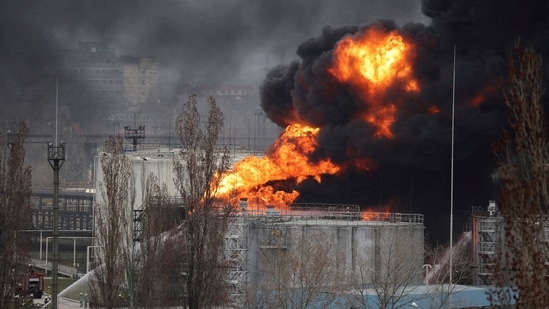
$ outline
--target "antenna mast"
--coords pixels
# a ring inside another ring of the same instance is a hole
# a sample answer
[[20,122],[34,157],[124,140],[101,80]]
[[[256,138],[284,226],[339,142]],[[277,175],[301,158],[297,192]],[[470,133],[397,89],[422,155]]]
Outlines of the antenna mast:
[[452,294],[453,272],[453,205],[454,197],[453,199],[454,183],[454,150],[455,116],[455,97],[456,61],[456,47],[454,44],[453,65],[453,71],[452,94],[452,121],[451,154],[451,181],[450,222],[450,242],[449,271],[449,309],[452,305]]

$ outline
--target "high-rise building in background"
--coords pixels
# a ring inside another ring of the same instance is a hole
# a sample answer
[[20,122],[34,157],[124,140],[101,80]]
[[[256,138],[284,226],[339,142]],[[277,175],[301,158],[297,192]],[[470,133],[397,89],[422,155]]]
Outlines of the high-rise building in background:
[[64,49],[61,53],[62,76],[59,85],[59,105],[63,108],[62,112],[72,124],[73,130],[93,131],[90,127],[112,117],[112,113],[137,113],[158,102],[159,94],[159,81],[158,76],[159,66],[157,58],[125,56],[116,56],[116,49],[103,42],[80,42],[77,49]]

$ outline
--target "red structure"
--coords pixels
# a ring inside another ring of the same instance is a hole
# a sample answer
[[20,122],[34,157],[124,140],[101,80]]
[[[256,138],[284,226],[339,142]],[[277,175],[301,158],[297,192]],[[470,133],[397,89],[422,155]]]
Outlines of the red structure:
[[43,294],[44,286],[44,274],[37,272],[31,271],[31,272],[27,279],[26,284],[27,284],[26,289],[28,292],[28,294],[33,296],[33,298],[41,298]]

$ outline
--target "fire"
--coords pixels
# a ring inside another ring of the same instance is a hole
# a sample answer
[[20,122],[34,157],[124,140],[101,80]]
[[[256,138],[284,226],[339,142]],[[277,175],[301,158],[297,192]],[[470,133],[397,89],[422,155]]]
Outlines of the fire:
[[386,91],[391,87],[398,86],[405,92],[419,92],[419,84],[413,77],[413,66],[411,61],[415,54],[413,43],[408,42],[396,31],[387,32],[379,28],[373,27],[357,35],[344,37],[336,46],[333,53],[333,66],[329,70],[334,77],[341,82],[350,84],[357,88],[362,99],[371,105],[364,107],[362,118],[376,129],[375,136],[379,137],[392,138],[391,125],[395,122],[396,104],[401,102],[385,102]]
[[495,83],[491,83],[484,85],[480,92],[474,96],[470,98],[470,105],[475,108],[477,108],[481,105],[486,101],[494,97],[498,92],[498,85]]
[[431,114],[436,114],[440,112],[440,109],[438,107],[434,106],[430,106],[428,110],[428,113]]
[[390,105],[380,107],[376,113],[369,113],[364,116],[364,119],[371,124],[377,126],[377,132],[374,134],[377,136],[383,136],[389,138],[393,138],[393,134],[391,131],[390,127],[396,119],[394,115],[396,111],[396,106],[392,104],[388,104]]
[[371,208],[365,209],[361,211],[361,220],[364,221],[389,221],[391,214],[390,209],[394,207],[394,205],[395,201],[389,201],[388,203],[378,208],[383,210],[381,211],[377,210],[377,211]]
[[284,207],[292,203],[300,194],[293,189],[289,192],[277,190],[266,183],[276,181],[293,180],[298,184],[307,179],[311,178],[318,182],[321,181],[320,174],[336,174],[341,168],[329,160],[321,160],[317,162],[310,162],[309,157],[318,146],[317,137],[319,129],[295,124],[289,126],[271,147],[271,151],[264,157],[249,156],[238,162],[231,171],[221,175],[221,182],[217,192],[218,198],[227,198],[230,194],[235,193],[242,197],[247,197],[250,202],[262,205],[274,205],[280,207]]
[[[395,90],[408,93],[419,92],[419,83],[413,76],[413,59],[415,55],[415,46],[396,31],[387,32],[379,27],[373,27],[354,35],[342,38],[335,46],[332,55],[332,62],[326,71],[335,78],[323,81],[327,88],[335,81],[349,86],[350,93],[355,96],[359,111],[353,116],[354,120],[366,122],[374,129],[373,135],[378,138],[393,138],[392,126],[397,120],[397,113],[406,96],[393,95]],[[338,165],[327,159],[312,161],[318,148],[318,135],[321,129],[300,124],[292,124],[287,127],[284,132],[275,142],[264,157],[249,156],[237,163],[232,170],[220,175],[221,182],[216,195],[221,199],[227,199],[236,195],[241,198],[247,198],[251,205],[273,205],[279,207],[286,207],[298,198],[299,194],[294,188],[307,179],[320,183],[323,175],[334,175],[341,171],[352,168],[363,171],[368,171],[376,167],[371,160],[357,156],[350,156],[353,161]],[[287,122],[296,122],[301,118],[292,110],[288,116]],[[345,151],[352,154],[355,150],[351,147]],[[297,74],[296,79],[300,80],[305,76]]]
[[471,100],[471,104],[475,107],[477,107],[481,105],[485,100],[485,98],[483,94],[478,94],[478,95],[472,98]]

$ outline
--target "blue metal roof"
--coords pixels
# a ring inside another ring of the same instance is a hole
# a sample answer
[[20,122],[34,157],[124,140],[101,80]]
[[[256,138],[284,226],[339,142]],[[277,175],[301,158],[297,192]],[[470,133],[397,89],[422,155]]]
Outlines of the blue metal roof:
[[[392,304],[386,308],[450,308],[450,303],[452,308],[469,308],[488,307],[491,305],[488,299],[488,293],[491,287],[483,287],[458,285],[438,284],[433,285],[417,285],[404,287],[404,291],[393,293],[401,296],[395,296],[388,301]],[[348,301],[348,307],[363,307],[359,304],[367,304],[367,307],[378,308],[380,302],[377,294],[374,289],[366,289],[362,295],[357,293],[338,296]],[[452,292],[451,299],[449,293],[450,289]]]

